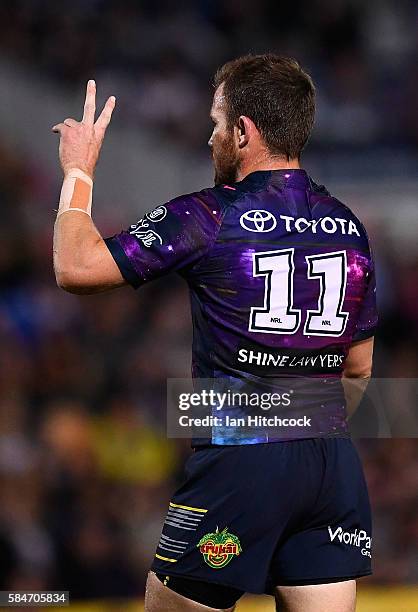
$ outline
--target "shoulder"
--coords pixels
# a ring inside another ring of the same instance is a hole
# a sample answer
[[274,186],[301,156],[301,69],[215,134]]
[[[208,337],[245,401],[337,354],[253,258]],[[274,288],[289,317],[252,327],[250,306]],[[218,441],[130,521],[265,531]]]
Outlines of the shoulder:
[[362,244],[368,248],[369,242],[369,238],[365,227],[362,221],[357,215],[349,206],[333,195],[322,185],[317,185],[312,181],[311,199],[316,217],[321,217],[325,219],[329,216],[335,220],[341,226],[343,233],[354,237],[357,236]]
[[223,217],[229,207],[242,197],[246,192],[239,183],[233,183],[230,185],[219,185],[202,189],[202,190],[184,194],[173,199],[162,206],[170,212],[178,215],[185,214],[189,214],[193,217],[200,216],[216,216],[219,220]]

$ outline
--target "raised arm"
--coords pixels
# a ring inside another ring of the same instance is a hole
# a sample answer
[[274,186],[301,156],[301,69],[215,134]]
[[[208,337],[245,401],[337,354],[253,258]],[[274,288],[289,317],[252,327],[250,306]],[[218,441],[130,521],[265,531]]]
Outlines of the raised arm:
[[91,213],[94,172],[106,130],[110,122],[115,103],[113,96],[108,99],[98,119],[94,122],[95,110],[96,86],[94,81],[88,81],[82,122],[69,118],[51,129],[60,134],[59,155],[64,177],[57,217],[54,228],[54,268],[57,284],[63,289],[72,293],[84,294],[95,293],[122,286],[126,283],[109,250],[92,220]]

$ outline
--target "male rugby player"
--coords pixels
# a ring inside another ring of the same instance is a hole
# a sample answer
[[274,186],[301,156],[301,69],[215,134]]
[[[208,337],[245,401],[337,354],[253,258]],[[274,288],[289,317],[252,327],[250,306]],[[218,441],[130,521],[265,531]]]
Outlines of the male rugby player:
[[[189,284],[194,331],[193,377],[264,383],[282,376],[309,377],[349,378],[366,379],[370,376],[376,315],[374,269],[366,232],[354,214],[300,168],[300,157],[314,123],[315,93],[312,81],[295,60],[272,55],[246,56],[227,63],[217,72],[211,116],[215,127],[209,141],[215,168],[215,187],[179,197],[154,209],[126,230],[104,241],[91,219],[93,173],[116,100],[111,96],[95,123],[95,82],[89,81],[82,122],[70,118],[52,128],[60,134],[60,157],[64,178],[54,236],[54,265],[58,285],[71,293],[95,293],[129,284],[136,288],[169,272],[179,272]],[[148,612],[165,611],[233,610],[243,592],[274,594],[279,610],[291,612],[350,612],[355,609],[356,579],[371,572],[371,523],[368,496],[359,459],[348,435],[343,406],[325,402],[316,406],[320,417],[314,430],[299,430],[285,440],[264,434],[243,440],[214,431],[210,439],[198,444],[188,462],[186,480],[171,501],[147,584],[145,605]]]

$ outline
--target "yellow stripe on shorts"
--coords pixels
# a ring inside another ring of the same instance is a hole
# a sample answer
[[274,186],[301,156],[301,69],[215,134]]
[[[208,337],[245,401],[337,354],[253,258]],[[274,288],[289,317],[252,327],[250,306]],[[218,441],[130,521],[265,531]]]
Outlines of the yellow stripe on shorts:
[[184,505],[177,504],[170,502],[169,504],[171,507],[183,509],[193,511],[203,513],[205,513],[209,510],[200,508],[192,507]]
[[177,562],[177,559],[173,559],[162,556],[158,554],[155,554],[155,557],[161,560],[174,563],[175,562]]

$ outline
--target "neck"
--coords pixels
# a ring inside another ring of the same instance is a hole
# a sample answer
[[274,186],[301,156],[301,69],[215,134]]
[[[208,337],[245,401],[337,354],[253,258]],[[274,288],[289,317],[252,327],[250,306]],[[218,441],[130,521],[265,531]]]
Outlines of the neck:
[[287,160],[286,158],[280,158],[266,155],[262,153],[249,161],[243,161],[237,175],[237,181],[243,180],[246,176],[254,172],[259,171],[287,169],[300,169],[300,164],[298,159]]

